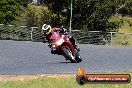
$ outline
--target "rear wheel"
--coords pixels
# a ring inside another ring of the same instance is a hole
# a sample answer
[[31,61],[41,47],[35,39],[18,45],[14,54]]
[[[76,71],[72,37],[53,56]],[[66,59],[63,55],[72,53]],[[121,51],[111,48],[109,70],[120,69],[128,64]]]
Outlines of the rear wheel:
[[71,50],[67,49],[68,48],[64,48],[62,49],[64,54],[63,54],[66,59],[71,61],[73,63],[77,63],[77,61],[76,61],[74,56],[72,54]]

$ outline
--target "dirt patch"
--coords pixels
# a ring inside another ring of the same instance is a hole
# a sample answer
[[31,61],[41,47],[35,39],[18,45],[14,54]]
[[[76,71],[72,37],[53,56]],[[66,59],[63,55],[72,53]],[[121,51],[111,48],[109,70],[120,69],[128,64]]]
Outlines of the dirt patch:
[[37,78],[41,76],[37,75],[0,75],[0,81],[15,81],[22,80],[20,81],[25,80],[32,80]]
[[[69,77],[75,77],[76,76],[75,74],[47,74],[47,75],[44,75],[44,76],[46,76],[46,77],[51,77],[51,78],[69,78]],[[42,75],[43,76],[43,75]]]
[[0,81],[17,81],[30,80],[36,79],[41,77],[45,77],[56,78],[64,78],[71,77],[75,77],[75,75],[73,74],[43,74],[39,75],[0,75]]

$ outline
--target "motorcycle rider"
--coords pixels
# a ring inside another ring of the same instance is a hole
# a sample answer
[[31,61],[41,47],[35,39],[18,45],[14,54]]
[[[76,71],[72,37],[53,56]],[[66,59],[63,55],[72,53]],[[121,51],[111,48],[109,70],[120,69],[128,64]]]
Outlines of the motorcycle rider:
[[[50,43],[51,37],[53,32],[58,32],[62,34],[63,35],[68,35],[67,31],[63,26],[59,27],[54,27],[56,26],[52,27],[50,26],[52,25],[43,24],[42,29],[43,32],[46,37],[47,42],[48,40],[49,45],[47,45],[51,48],[51,44]],[[69,36],[70,42],[72,43],[76,50],[80,51],[80,50],[76,44],[75,38],[73,36]],[[51,50],[52,55],[54,52]]]

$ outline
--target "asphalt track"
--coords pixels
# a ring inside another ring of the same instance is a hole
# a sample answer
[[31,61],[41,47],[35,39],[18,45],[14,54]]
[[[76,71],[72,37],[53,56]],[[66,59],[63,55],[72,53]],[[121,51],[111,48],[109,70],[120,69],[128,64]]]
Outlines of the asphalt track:
[[87,72],[109,71],[121,71],[132,70],[132,48],[131,46],[125,47],[118,46],[92,45],[83,44],[79,45],[80,49],[81,49],[80,53],[82,57],[83,61],[80,63],[70,63],[69,61],[65,61],[65,59],[63,56],[55,55],[50,54],[50,50],[46,44],[39,42],[19,41],[4,40],[0,40],[0,74],[43,74],[54,73],[52,74],[59,73],[76,73],[77,69],[77,68],[80,64]]

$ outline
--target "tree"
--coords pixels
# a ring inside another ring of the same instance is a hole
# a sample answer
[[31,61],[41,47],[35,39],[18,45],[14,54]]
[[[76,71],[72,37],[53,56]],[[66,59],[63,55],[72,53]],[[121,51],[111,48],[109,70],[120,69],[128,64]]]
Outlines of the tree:
[[14,18],[20,14],[20,11],[22,11],[23,7],[27,7],[27,0],[0,0],[0,23],[7,24],[8,24],[14,20],[16,19]]
[[[73,14],[72,27],[73,29],[77,29],[86,30],[84,31],[90,30],[95,31],[93,30],[100,31],[111,31],[115,28],[119,27],[120,22],[109,22],[110,17],[116,13],[116,9],[120,6],[124,4],[128,0],[73,0]],[[70,13],[70,0],[42,0],[42,3],[47,5],[52,11],[55,15],[56,16],[55,18],[60,20],[60,21],[68,26],[69,25]],[[61,20],[62,19],[64,20]]]
[[47,8],[48,7],[40,6],[28,5],[28,8],[27,9],[24,17],[26,18],[22,20],[25,20],[26,25],[29,27],[37,26],[37,27],[41,28],[44,23],[48,23],[50,21],[50,17],[51,13],[50,12]]
[[79,27],[84,29],[84,26],[87,30],[98,31],[117,31],[114,29],[116,29],[121,25],[121,21],[115,21],[111,22],[108,20],[112,17],[111,16],[115,15],[116,12],[118,8],[124,4],[125,3],[129,1],[127,0],[84,0],[86,1],[81,0],[77,0],[75,1],[74,10],[75,8],[74,12],[74,16],[75,16],[73,21],[74,23],[72,24],[76,24],[74,26],[76,29],[78,24],[79,25],[81,26]]
[[128,15],[132,16],[132,1],[130,0],[126,0],[128,1],[121,6],[120,7],[119,9],[118,7],[118,13],[121,14],[122,14],[122,16]]
[[70,6],[70,0],[40,0],[40,3],[45,5],[49,7],[48,8],[52,11],[51,20],[51,24],[55,22],[56,21],[57,21],[62,24],[67,24],[65,26],[69,25],[68,24],[67,22],[69,21],[70,13],[69,14],[70,8],[69,10]]

